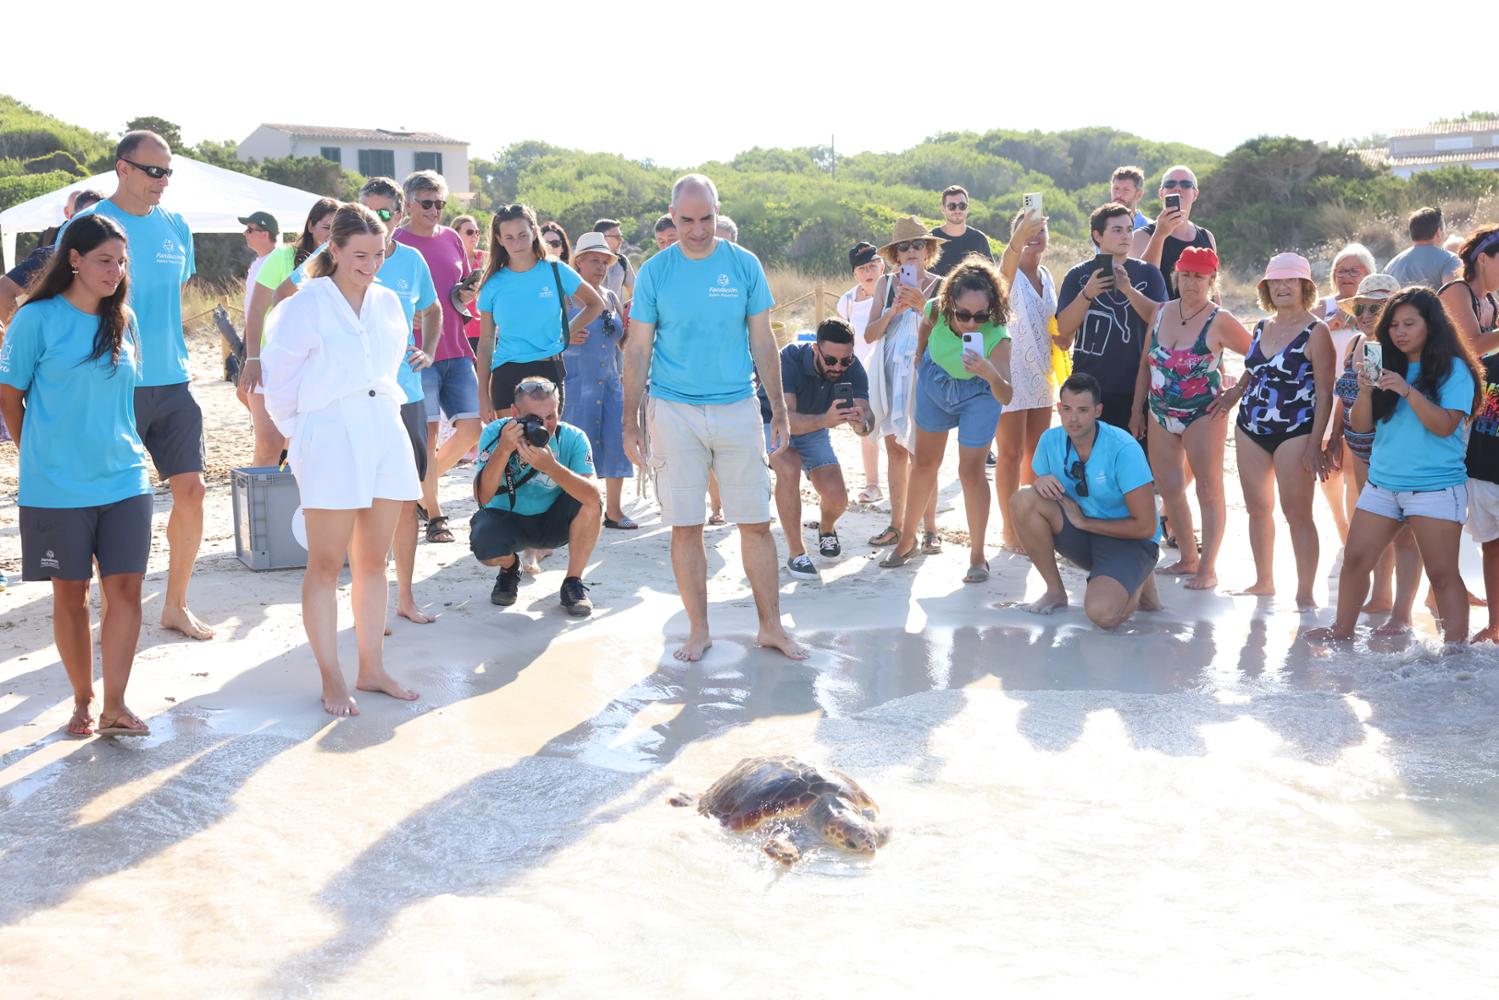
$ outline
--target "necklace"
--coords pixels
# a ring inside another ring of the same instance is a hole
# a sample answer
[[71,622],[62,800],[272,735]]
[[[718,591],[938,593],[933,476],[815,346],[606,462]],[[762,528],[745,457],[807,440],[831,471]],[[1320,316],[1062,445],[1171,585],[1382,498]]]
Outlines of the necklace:
[[1204,311],[1213,303],[1209,300],[1190,316],[1183,315],[1183,309],[1180,298],[1178,301],[1178,309],[1181,325],[1185,326],[1193,319]]

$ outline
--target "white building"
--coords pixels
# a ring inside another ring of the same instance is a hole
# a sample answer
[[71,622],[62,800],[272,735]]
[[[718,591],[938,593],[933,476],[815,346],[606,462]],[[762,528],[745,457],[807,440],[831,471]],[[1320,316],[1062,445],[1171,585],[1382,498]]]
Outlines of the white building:
[[452,195],[461,199],[471,198],[468,159],[468,145],[465,141],[427,132],[277,124],[266,123],[260,126],[237,147],[237,157],[242,161],[294,157],[321,157],[339,164],[343,169],[366,176],[388,176],[400,183],[410,172],[429,169],[442,174]]
[[1449,166],[1468,166],[1474,169],[1499,170],[1499,120],[1487,119],[1463,122],[1437,124],[1401,130],[1392,134],[1387,147],[1376,161],[1385,163],[1396,176],[1407,178],[1416,173]]

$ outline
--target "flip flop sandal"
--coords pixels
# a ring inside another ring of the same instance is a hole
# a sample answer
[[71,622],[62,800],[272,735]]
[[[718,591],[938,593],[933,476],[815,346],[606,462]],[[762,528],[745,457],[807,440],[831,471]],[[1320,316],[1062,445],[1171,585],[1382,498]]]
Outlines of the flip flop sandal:
[[707,520],[708,525],[720,526],[727,523],[723,513],[712,513]]
[[923,555],[933,555],[940,554],[942,550],[942,543],[939,535],[934,532],[927,532],[923,534],[921,545],[921,551]]
[[448,527],[449,518],[445,516],[436,516],[428,520],[426,530],[426,541],[437,543],[450,543],[455,541],[454,535]]
[[865,503],[873,503],[883,499],[883,494],[878,486],[866,486],[857,496],[858,502]]
[[[101,725],[95,729],[95,735],[102,736],[146,737],[151,735],[151,730],[138,718],[133,715],[129,717],[134,721],[140,723],[140,728],[135,728],[116,725],[106,726]],[[122,719],[115,719],[117,724]]]
[[878,547],[888,546],[897,544],[900,538],[900,532],[892,526],[887,526],[884,530],[869,539],[868,544]]
[[971,566],[963,578],[963,583],[977,583],[987,581],[990,577],[990,571],[987,559],[982,566]]

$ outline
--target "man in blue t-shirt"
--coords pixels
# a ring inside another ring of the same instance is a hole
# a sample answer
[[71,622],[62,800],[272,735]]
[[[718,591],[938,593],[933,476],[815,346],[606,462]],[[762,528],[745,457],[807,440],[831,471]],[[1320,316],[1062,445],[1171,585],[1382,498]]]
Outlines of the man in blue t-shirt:
[[[818,325],[815,343],[791,343],[780,351],[781,378],[790,422],[791,446],[775,454],[770,463],[775,473],[775,502],[788,547],[787,571],[796,579],[820,580],[817,568],[806,553],[801,530],[801,476],[804,470],[819,496],[819,554],[828,559],[842,555],[835,524],[848,507],[847,489],[830,436],[831,429],[846,425],[862,437],[873,429],[866,372],[855,355],[853,330],[846,320],[834,315]],[[762,386],[759,397],[767,444],[771,433],[769,402]]]
[[[541,376],[529,376],[517,384],[510,413],[493,421],[481,432],[474,478],[474,496],[480,507],[470,521],[470,548],[483,565],[501,567],[490,597],[493,604],[509,607],[517,600],[520,572],[520,550],[568,548],[568,570],[560,591],[560,602],[570,615],[587,616],[593,609],[581,577],[601,532],[603,512],[601,496],[593,480],[594,469],[588,439],[582,429],[560,421],[558,386]],[[544,432],[548,438],[544,445],[530,443],[527,436]]]
[[1160,605],[1153,577],[1160,538],[1152,473],[1142,447],[1128,432],[1101,421],[1101,391],[1094,376],[1078,372],[1061,385],[1057,407],[1062,424],[1043,433],[1033,458],[1034,484],[1015,493],[1012,511],[1024,549],[1048,587],[1042,596],[1023,607],[1032,613],[1047,614],[1070,603],[1057,566],[1057,554],[1089,572],[1083,608],[1090,621],[1107,630],[1122,624],[1137,609],[1158,610]]
[[[653,468],[664,523],[672,527],[672,565],[689,623],[689,637],[673,654],[682,661],[698,661],[711,646],[707,615],[706,552],[702,544],[709,473],[717,475],[725,516],[739,525],[743,564],[760,614],[757,643],[799,660],[809,655],[780,624],[776,546],[770,531],[770,487],[762,425],[751,374],[758,368],[770,408],[770,446],[778,454],[789,445],[790,431],[769,309],[774,304],[764,271],[754,254],[717,237],[718,193],[709,177],[692,173],[679,179],[672,190],[671,213],[679,240],[642,264],[637,279],[624,362],[624,449],[633,464]],[[644,450],[639,415],[648,372],[650,381],[648,412],[650,451]]]
[[203,415],[190,390],[189,358],[182,322],[181,291],[195,272],[194,239],[184,217],[159,205],[172,173],[170,148],[162,137],[145,129],[124,134],[115,151],[116,190],[109,198],[74,214],[75,219],[94,212],[118,222],[126,232],[131,305],[139,324],[143,375],[135,390],[136,429],[161,479],[169,485],[173,500],[167,530],[170,552],[168,579],[160,623],[199,641],[211,638],[215,633],[187,608],[188,590],[203,532],[204,470]]

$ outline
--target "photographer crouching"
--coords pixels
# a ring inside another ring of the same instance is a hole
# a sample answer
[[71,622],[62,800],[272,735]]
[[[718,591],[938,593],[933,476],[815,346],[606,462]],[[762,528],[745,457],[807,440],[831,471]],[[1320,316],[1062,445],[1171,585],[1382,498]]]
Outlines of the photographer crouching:
[[603,519],[600,492],[591,478],[594,472],[588,439],[581,429],[558,420],[559,401],[557,385],[544,377],[526,377],[516,387],[510,415],[492,421],[482,432],[474,482],[475,497],[480,507],[471,520],[471,549],[482,564],[501,568],[490,597],[495,605],[510,606],[517,600],[520,575],[518,552],[525,548],[546,549],[568,547],[568,570],[560,591],[560,602],[571,616],[588,616],[593,609],[581,576],[599,536]]

